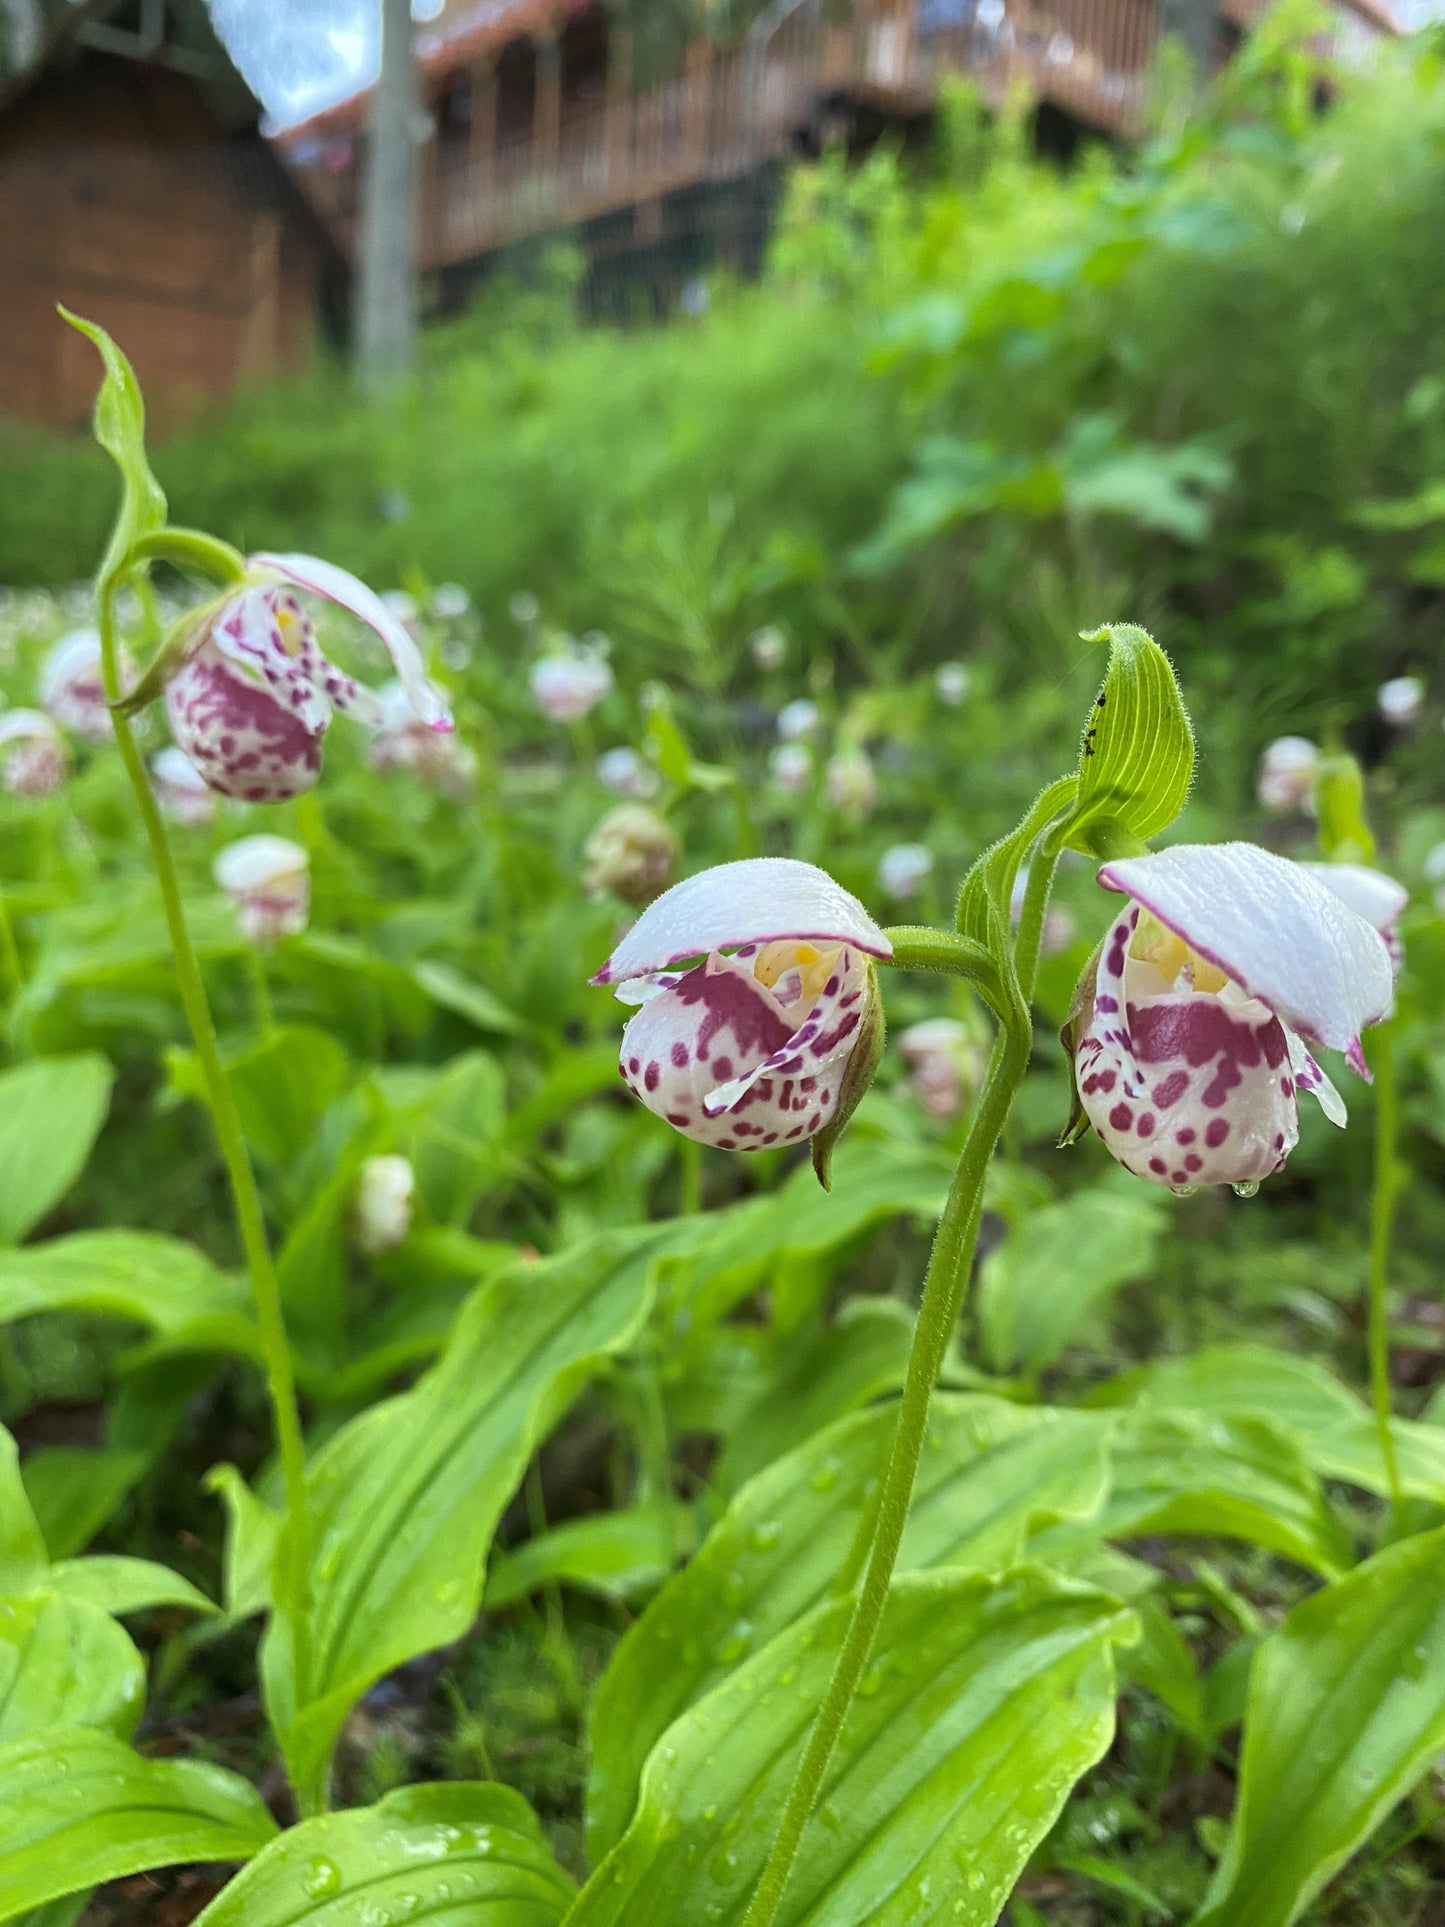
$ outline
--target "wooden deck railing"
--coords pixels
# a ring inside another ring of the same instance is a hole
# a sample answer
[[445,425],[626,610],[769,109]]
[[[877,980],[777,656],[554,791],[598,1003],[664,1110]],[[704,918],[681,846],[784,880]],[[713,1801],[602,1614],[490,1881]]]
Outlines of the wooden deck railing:
[[[1140,122],[1159,27],[1156,0],[961,0],[958,23],[927,30],[911,0],[855,0],[852,17],[841,24],[823,18],[819,0],[779,0],[777,28],[728,53],[698,42],[678,76],[646,92],[599,86],[589,99],[567,98],[526,137],[497,140],[494,127],[474,121],[468,137],[433,139],[423,151],[418,255],[424,271],[469,259],[500,245],[651,200],[683,187],[738,176],[789,150],[834,100],[868,101],[895,114],[925,111],[947,74],[968,74],[997,102],[1018,85],[1106,131],[1125,134]],[[355,222],[357,168],[299,170],[311,199],[349,253]],[[1363,30],[1357,6],[1340,11],[1340,38]],[[1234,0],[1252,12],[1255,0]]]

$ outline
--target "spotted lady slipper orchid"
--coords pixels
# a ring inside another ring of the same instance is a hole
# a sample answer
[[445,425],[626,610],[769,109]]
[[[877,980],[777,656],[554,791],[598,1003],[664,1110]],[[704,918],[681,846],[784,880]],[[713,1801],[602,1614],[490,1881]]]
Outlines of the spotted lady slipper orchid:
[[860,903],[822,870],[792,858],[753,858],[714,867],[676,884],[645,911],[592,982],[615,987],[619,1001],[640,1006],[623,1031],[619,1072],[646,1107],[692,1139],[721,1148],[753,1151],[814,1137],[838,1111],[847,1064],[863,1035],[871,959],[889,959],[891,944]]
[[211,822],[216,808],[214,793],[189,758],[174,745],[168,745],[150,758],[152,787],[162,811],[170,820],[184,827],[195,827]]
[[1307,738],[1285,735],[1268,745],[1261,758],[1257,780],[1257,796],[1261,806],[1275,814],[1312,812],[1316,785],[1322,760],[1320,748]]
[[64,742],[50,717],[40,710],[21,708],[0,714],[0,781],[7,792],[21,797],[38,798],[52,793],[64,784],[69,770],[69,759]]
[[838,752],[828,763],[825,775],[825,789],[829,803],[842,814],[859,821],[871,814],[879,800],[878,782],[872,761],[863,749],[855,748]]
[[358,616],[387,647],[416,720],[435,731],[449,732],[453,724],[444,698],[426,677],[418,648],[404,625],[364,583],[329,563],[308,556],[260,554],[249,558],[247,581],[207,611],[180,646],[178,664],[167,669],[164,697],[173,737],[213,790],[250,802],[279,802],[313,787],[321,770],[321,741],[336,711],[375,729],[388,720],[379,695],[336,668],[319,649],[312,625],[294,591],[312,592]]
[[984,1054],[963,1024],[956,1019],[940,1016],[919,1021],[905,1029],[898,1038],[899,1048],[909,1066],[908,1085],[928,1113],[941,1120],[952,1120],[960,1115],[967,1099],[982,1081],[985,1068]]
[[242,838],[220,850],[212,870],[217,882],[236,904],[241,934],[251,943],[265,945],[299,933],[306,928],[310,901],[309,858],[305,849],[283,837],[263,833]]
[[464,800],[476,776],[476,755],[452,732],[442,732],[419,720],[406,687],[396,678],[375,691],[384,718],[368,746],[367,759],[371,767],[380,771],[403,770],[415,775],[423,784],[454,800]]
[[1113,1155],[1136,1176],[1180,1190],[1229,1182],[1246,1195],[1283,1165],[1298,1139],[1297,1092],[1311,1092],[1333,1123],[1344,1125],[1345,1107],[1308,1046],[1342,1050],[1353,1069],[1368,1077],[1359,1034],[1389,1012],[1393,977],[1386,946],[1376,929],[1305,867],[1246,843],[1180,847],[1104,865],[1098,881],[1128,898],[1100,947],[1096,973],[1068,1030],[1080,1106]]
[[[100,633],[88,627],[66,633],[49,651],[41,666],[38,694],[41,705],[53,720],[86,740],[97,743],[109,742],[113,735],[113,725],[104,687]],[[122,678],[127,681],[134,668],[122,651]]]
[[570,639],[564,649],[541,657],[534,665],[530,677],[530,688],[538,708],[553,722],[569,724],[581,721],[612,691],[613,673],[601,651],[594,647],[585,647]]

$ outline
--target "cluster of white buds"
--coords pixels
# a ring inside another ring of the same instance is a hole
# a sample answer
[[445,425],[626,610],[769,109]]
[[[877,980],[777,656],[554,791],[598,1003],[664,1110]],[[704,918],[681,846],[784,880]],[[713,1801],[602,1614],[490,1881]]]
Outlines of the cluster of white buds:
[[240,839],[219,851],[212,869],[216,880],[236,906],[241,933],[249,942],[264,946],[301,933],[306,928],[310,901],[309,857],[305,849],[287,839],[262,833]]
[[539,709],[553,722],[567,724],[582,721],[613,689],[612,671],[600,646],[579,644],[573,638],[566,638],[562,647],[540,658],[533,666],[530,677],[531,693]]
[[38,798],[51,794],[63,785],[69,772],[69,756],[64,742],[50,717],[40,710],[22,708],[0,713],[0,781],[10,794],[28,798]]
[[1310,740],[1297,736],[1283,736],[1268,745],[1261,758],[1257,780],[1257,794],[1260,805],[1274,814],[1313,813],[1316,786],[1322,758],[1320,748]]
[[625,803],[610,812],[589,836],[584,852],[586,862],[585,887],[591,897],[609,893],[634,906],[648,903],[675,878],[680,848],[674,831],[655,811],[639,803]]

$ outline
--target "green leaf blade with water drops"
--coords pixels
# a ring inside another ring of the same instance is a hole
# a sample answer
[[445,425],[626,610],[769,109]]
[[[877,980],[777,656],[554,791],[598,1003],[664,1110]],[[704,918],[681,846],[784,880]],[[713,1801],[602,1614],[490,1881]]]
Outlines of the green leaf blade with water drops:
[[355,1923],[423,1921],[430,1927],[557,1927],[575,1892],[574,1883],[553,1858],[534,1814],[520,1794],[502,1785],[458,1782],[406,1787],[387,1796],[375,1806],[319,1816],[289,1830],[265,1849],[200,1915],[195,1927],[355,1927]]
[[[894,1582],[872,1661],[850,1710],[777,1918],[777,1927],[868,1922],[871,1927],[988,1927],[1076,1781],[1106,1750],[1114,1730],[1114,1646],[1134,1637],[1134,1617],[1113,1597],[1031,1568],[996,1577],[947,1571],[912,1574]],[[623,1838],[583,1889],[565,1927],[633,1927],[644,1921],[735,1927],[742,1921],[841,1639],[851,1601],[834,1600],[779,1636],[669,1728],[647,1762],[637,1813]]]

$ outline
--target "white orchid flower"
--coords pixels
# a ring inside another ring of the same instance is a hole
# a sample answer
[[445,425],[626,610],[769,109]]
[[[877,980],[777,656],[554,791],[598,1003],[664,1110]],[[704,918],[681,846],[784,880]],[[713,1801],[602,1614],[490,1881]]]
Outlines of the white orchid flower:
[[165,685],[167,710],[174,739],[215,791],[252,802],[282,801],[313,787],[321,770],[321,740],[336,710],[374,728],[388,720],[378,694],[337,669],[323,654],[293,589],[314,593],[359,617],[387,647],[416,720],[436,731],[450,731],[453,723],[444,697],[427,678],[420,653],[405,626],[367,586],[340,568],[310,556],[261,554],[248,558],[248,579],[196,628]]
[[530,677],[530,689],[537,705],[552,722],[568,724],[582,720],[612,691],[613,673],[600,650],[570,642],[564,650],[543,656],[534,664]]
[[597,760],[596,771],[598,779],[605,788],[618,797],[633,801],[647,801],[656,796],[661,786],[660,774],[630,746],[618,746],[603,753]]
[[623,1032],[620,1068],[624,1080],[646,1106],[688,1137],[725,1149],[758,1150],[814,1136],[837,1110],[844,1071],[861,1034],[870,958],[888,959],[892,946],[861,904],[822,870],[792,858],[752,858],[711,868],[676,884],[645,911],[592,982],[615,986],[620,1001],[641,1005]]
[[[104,688],[100,632],[92,628],[79,628],[66,634],[49,650],[41,666],[38,694],[41,705],[53,720],[90,742],[103,743],[113,738],[113,724]],[[123,682],[134,670],[127,652],[121,652]]]
[[775,626],[769,625],[757,629],[750,638],[750,649],[754,660],[758,667],[766,673],[780,668],[786,656],[786,641],[781,631]]
[[889,846],[880,859],[878,869],[879,886],[887,896],[902,901],[916,898],[932,872],[934,865],[933,852],[926,846],[916,842]]
[[871,814],[879,801],[879,787],[873,763],[867,753],[860,748],[841,750],[829,761],[825,774],[825,789],[829,803],[842,814],[860,820]]
[[405,770],[441,794],[459,802],[466,797],[476,776],[476,757],[469,747],[460,741],[455,732],[440,732],[418,719],[407,691],[399,679],[393,679],[374,691],[381,715],[366,753],[369,766],[380,771]]
[[899,1035],[898,1046],[910,1068],[907,1083],[926,1110],[937,1119],[950,1120],[961,1114],[965,1103],[981,1082],[985,1067],[983,1050],[962,1023],[945,1015],[914,1022]]
[[1257,781],[1257,797],[1262,806],[1273,813],[1286,814],[1313,810],[1314,795],[1322,757],[1319,747],[1307,738],[1285,735],[1268,745],[1261,757]]
[[821,714],[816,703],[806,698],[798,698],[784,705],[777,718],[777,729],[780,740],[785,743],[810,741],[817,734],[821,721]]
[[1307,1046],[1342,1050],[1353,1068],[1368,1078],[1359,1035],[1389,1012],[1394,978],[1385,944],[1373,927],[1307,868],[1247,843],[1179,847],[1104,865],[1098,881],[1129,898],[1102,944],[1093,989],[1076,1029],[1075,1075],[1082,1108],[1113,1155],[1134,1174],[1177,1189],[1228,1182],[1247,1191],[1283,1165],[1298,1139],[1297,1091],[1310,1091],[1334,1123],[1344,1125],[1345,1107]]
[[0,714],[0,762],[3,766],[3,788],[13,795],[36,798],[51,794],[65,782],[70,766],[65,744],[50,717],[41,711],[24,707]]
[[1377,691],[1377,707],[1382,718],[1396,728],[1405,729],[1417,721],[1425,699],[1426,687],[1421,678],[1410,673],[1388,680]]
[[310,903],[309,860],[307,850],[283,837],[257,833],[225,846],[217,856],[212,870],[217,882],[236,904],[242,934],[250,943],[267,944],[300,933],[306,926]]
[[211,822],[216,809],[214,793],[189,758],[176,745],[168,745],[151,756],[150,763],[153,790],[164,814],[174,822],[188,828]]
[[946,706],[957,707],[964,701],[969,691],[971,680],[970,673],[966,665],[958,661],[947,661],[937,667],[934,677],[934,685],[937,696]]
[[787,795],[798,795],[806,791],[812,782],[814,765],[812,752],[805,742],[789,741],[777,745],[771,753],[769,760],[769,773],[774,784]]

